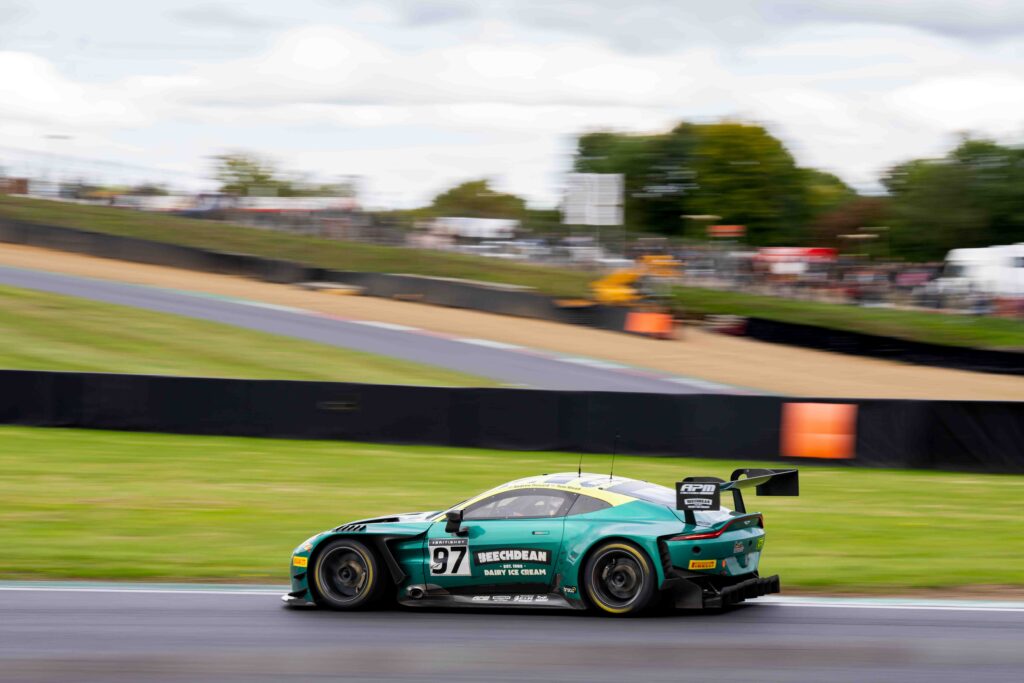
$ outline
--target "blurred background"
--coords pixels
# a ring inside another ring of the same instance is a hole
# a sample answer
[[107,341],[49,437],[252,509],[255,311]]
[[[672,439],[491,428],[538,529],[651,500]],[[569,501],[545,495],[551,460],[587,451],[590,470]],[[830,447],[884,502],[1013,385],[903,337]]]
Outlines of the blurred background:
[[[733,680],[945,680],[984,672],[1009,679],[1020,670],[1024,618],[1024,190],[1024,6],[1000,0],[738,0],[713,6],[655,0],[422,0],[144,3],[0,0],[0,546],[0,680],[277,680],[289,674],[367,679],[475,680],[532,660],[520,673],[568,680],[677,679],[679,667],[731,658]],[[356,618],[278,612],[290,549],[312,533],[355,518],[444,507],[506,480],[549,471],[605,468],[615,439],[622,456],[615,473],[665,483],[764,463],[800,465],[801,499],[765,502],[770,540],[763,571],[781,574],[789,601],[712,616],[646,619],[628,629],[574,617],[390,612]],[[466,659],[455,644],[479,645]]]

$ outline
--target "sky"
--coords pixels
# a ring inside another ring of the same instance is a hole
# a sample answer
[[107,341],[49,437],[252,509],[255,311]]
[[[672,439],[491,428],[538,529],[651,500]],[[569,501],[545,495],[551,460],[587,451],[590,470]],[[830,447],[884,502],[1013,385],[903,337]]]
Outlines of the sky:
[[1014,143],[1024,141],[1024,3],[1017,0],[628,0],[248,0],[110,1],[0,0],[0,166],[34,158],[37,172],[65,157],[99,160],[82,168],[107,169],[133,180],[154,179],[194,188],[210,185],[211,155],[234,150],[254,151],[293,171],[326,181],[356,175],[367,206],[412,207],[464,179],[488,178],[500,189],[525,196],[533,206],[553,206],[559,201],[578,134],[599,129],[659,133],[682,121],[742,120],[765,125],[786,143],[800,164],[832,171],[859,190],[876,192],[886,168],[909,158],[941,156],[966,132]]

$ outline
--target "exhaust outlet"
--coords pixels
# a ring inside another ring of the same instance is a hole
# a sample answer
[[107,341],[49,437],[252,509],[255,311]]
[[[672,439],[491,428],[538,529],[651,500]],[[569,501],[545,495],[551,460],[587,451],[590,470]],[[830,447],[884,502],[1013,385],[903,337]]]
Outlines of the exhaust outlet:
[[415,586],[408,589],[408,596],[412,599],[420,599],[424,596],[425,592],[422,587]]

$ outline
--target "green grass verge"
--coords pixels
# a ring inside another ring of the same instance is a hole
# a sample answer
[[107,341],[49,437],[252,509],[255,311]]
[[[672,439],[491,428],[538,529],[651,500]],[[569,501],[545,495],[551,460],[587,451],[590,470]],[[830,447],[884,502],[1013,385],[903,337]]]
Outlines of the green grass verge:
[[379,383],[460,386],[494,386],[493,381],[416,363],[194,319],[31,290],[0,286],[0,368],[231,377],[246,378],[324,380]]
[[689,314],[728,314],[759,317],[768,319],[954,346],[1015,350],[1024,350],[1024,321],[986,317],[874,308],[791,300],[774,297],[679,286],[673,290],[675,303]]
[[534,287],[539,291],[552,294],[582,296],[588,292],[589,274],[457,254],[322,239],[245,227],[233,224],[134,211],[0,195],[0,217],[51,225],[198,247],[218,251],[233,252],[306,263],[316,266],[340,270],[402,273],[470,279]]
[[[9,427],[0,427],[0,576],[7,578],[75,578],[285,581],[290,550],[311,533],[359,517],[443,507],[506,480],[532,474],[576,469],[576,454],[505,452],[459,449]],[[769,536],[762,571],[781,574],[789,587],[861,591],[988,584],[1024,584],[1024,522],[1013,504],[1024,498],[1024,477],[822,467],[801,467],[801,498],[753,498],[765,513]],[[727,475],[740,462],[629,457],[617,461],[617,473],[670,485],[684,474]],[[586,456],[584,468],[599,471],[607,467],[607,456]]]

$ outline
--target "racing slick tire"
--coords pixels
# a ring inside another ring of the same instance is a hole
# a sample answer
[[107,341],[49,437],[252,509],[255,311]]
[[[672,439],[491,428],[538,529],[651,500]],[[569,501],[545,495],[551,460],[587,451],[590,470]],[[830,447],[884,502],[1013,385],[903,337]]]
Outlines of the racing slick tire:
[[309,585],[315,604],[320,607],[335,610],[357,610],[370,606],[380,596],[382,584],[382,567],[374,551],[364,543],[352,538],[341,538],[329,542],[317,552],[310,571]]
[[584,593],[589,603],[599,611],[613,616],[633,616],[644,612],[651,604],[657,593],[657,577],[651,560],[644,551],[633,543],[617,540],[600,543],[589,555],[584,568],[583,581]]

